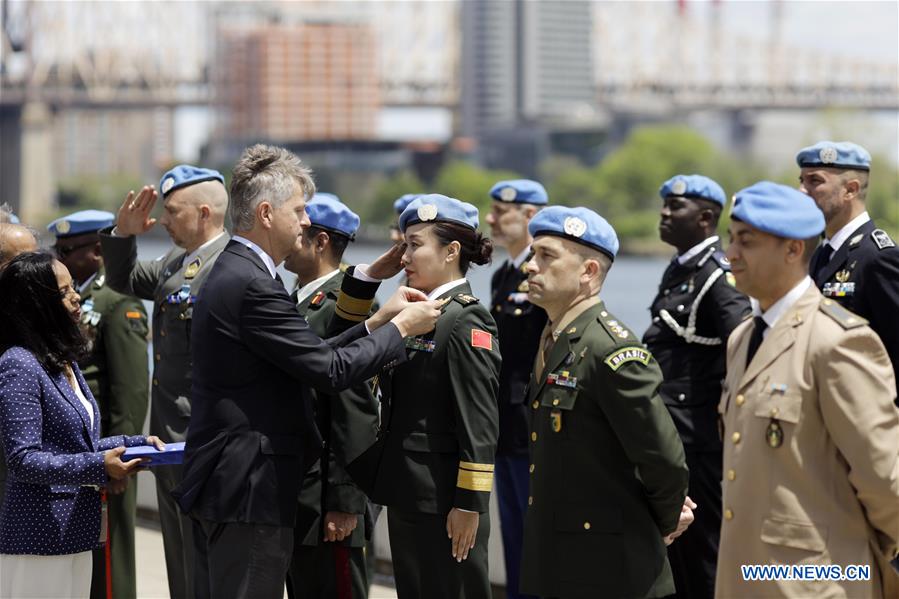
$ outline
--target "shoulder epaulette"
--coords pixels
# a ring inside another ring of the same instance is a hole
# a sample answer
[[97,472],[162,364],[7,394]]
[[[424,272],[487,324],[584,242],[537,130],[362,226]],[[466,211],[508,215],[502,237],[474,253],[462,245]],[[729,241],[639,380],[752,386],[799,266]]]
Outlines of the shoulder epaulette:
[[452,299],[464,306],[475,304],[479,302],[478,298],[468,294],[461,293],[454,295]]
[[885,231],[881,229],[876,229],[871,232],[871,236],[874,242],[880,250],[895,247],[895,243]]
[[717,263],[719,267],[728,272],[731,270],[731,265],[729,261],[726,256],[725,252],[721,250],[716,250],[712,255],[712,259]]
[[830,299],[823,299],[819,305],[819,309],[830,317],[847,330],[868,324],[868,321],[862,317],[855,314],[845,308],[837,302]]

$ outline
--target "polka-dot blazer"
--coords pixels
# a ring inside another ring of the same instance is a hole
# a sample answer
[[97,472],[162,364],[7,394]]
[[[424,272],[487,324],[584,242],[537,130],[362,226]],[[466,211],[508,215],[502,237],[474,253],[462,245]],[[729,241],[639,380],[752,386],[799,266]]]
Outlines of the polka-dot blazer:
[[97,405],[79,369],[72,367],[82,392],[92,406],[93,422],[63,373],[50,375],[29,350],[13,346],[0,356],[0,435],[5,451],[8,472],[6,493],[0,512],[0,554],[60,555],[80,552],[100,546],[101,506],[99,487],[107,483],[103,452],[114,447],[143,445],[147,442],[144,436],[116,436],[99,439],[100,416]]

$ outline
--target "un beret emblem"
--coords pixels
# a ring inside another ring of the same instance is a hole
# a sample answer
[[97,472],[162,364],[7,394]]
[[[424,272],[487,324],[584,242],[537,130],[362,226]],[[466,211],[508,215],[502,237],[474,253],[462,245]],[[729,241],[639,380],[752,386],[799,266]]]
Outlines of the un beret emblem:
[[836,148],[830,147],[825,147],[820,150],[819,155],[820,161],[824,164],[831,164],[836,162],[838,156]]
[[505,187],[500,190],[499,196],[501,200],[506,202],[510,202],[515,200],[517,196],[517,190],[513,187]]
[[687,188],[686,183],[682,180],[676,180],[672,185],[671,190],[672,194],[678,196],[682,195],[686,192]]
[[59,234],[65,234],[69,232],[71,228],[70,223],[66,220],[61,220],[57,225],[56,229]]
[[419,207],[417,211],[417,215],[420,221],[425,222],[433,220],[437,217],[438,209],[436,205],[432,204],[424,204]]
[[161,190],[163,194],[167,193],[173,187],[175,182],[174,177],[168,177],[163,183]]
[[563,226],[565,233],[574,237],[581,238],[586,231],[587,226],[584,220],[577,217],[569,217],[565,219]]

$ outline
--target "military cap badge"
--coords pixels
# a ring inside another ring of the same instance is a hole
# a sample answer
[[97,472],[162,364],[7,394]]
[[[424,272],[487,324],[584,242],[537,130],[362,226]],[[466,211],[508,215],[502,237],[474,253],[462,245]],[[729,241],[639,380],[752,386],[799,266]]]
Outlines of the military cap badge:
[[438,209],[436,205],[432,204],[422,204],[417,211],[417,215],[420,221],[425,222],[433,220],[437,217]]
[[676,180],[672,185],[671,190],[672,194],[679,196],[684,194],[687,189],[687,184],[682,180]]
[[66,220],[61,220],[57,225],[57,232],[60,234],[64,234],[68,233],[71,228],[70,223]]
[[820,159],[823,164],[831,164],[835,162],[838,158],[838,154],[837,150],[833,147],[825,147],[820,150],[819,155]]
[[515,200],[517,196],[517,190],[513,187],[509,186],[502,189],[499,194],[501,200],[506,202],[510,202]]
[[175,181],[174,177],[168,177],[163,183],[161,190],[164,195],[174,186]]
[[566,234],[579,238],[583,236],[587,228],[585,221],[577,217],[569,217],[565,219],[563,226]]

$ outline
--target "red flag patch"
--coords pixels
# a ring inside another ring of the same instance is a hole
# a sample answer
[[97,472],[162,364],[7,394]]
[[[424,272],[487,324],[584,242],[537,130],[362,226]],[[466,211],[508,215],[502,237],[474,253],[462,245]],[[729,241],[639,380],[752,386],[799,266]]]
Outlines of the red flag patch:
[[492,334],[486,331],[476,329],[472,329],[471,334],[471,343],[472,347],[481,348],[491,350],[492,348]]

